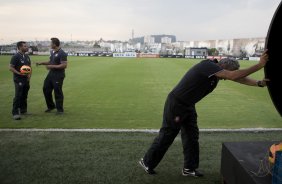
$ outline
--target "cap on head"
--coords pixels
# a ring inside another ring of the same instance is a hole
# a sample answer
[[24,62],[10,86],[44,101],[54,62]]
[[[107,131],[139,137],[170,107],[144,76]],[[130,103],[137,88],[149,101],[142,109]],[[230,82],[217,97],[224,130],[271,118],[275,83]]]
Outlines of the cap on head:
[[219,63],[224,69],[232,71],[237,70],[240,68],[240,64],[239,64],[238,60],[230,58],[223,58],[225,59],[221,59],[219,62]]

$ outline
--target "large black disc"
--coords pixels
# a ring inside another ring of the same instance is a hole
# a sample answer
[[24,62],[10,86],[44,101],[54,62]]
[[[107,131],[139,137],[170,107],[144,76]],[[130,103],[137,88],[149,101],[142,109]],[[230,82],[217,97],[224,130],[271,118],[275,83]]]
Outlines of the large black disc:
[[280,114],[282,117],[282,46],[281,48],[282,40],[282,1],[281,1],[272,19],[268,32],[266,39],[265,46],[268,49],[269,59],[264,69],[266,78],[270,79],[270,81],[267,86],[268,88],[269,93],[274,104],[277,110]]

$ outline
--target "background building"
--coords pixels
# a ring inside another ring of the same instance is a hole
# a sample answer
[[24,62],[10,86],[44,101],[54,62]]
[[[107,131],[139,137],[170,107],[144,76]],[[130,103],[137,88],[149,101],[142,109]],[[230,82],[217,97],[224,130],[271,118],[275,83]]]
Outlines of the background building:
[[[208,40],[196,41],[198,40],[184,41],[176,41],[176,36],[172,35],[166,35],[149,35],[136,38],[132,38],[128,41],[110,40],[105,40],[101,38],[95,41],[80,41],[62,42],[62,46],[66,52],[67,52],[71,55],[89,55],[102,56],[106,55],[108,56],[115,52],[116,53],[133,52],[158,54],[170,57],[194,56],[198,53],[203,56],[209,55],[214,56],[229,56],[241,58],[260,56],[264,49],[265,41],[265,37],[253,38],[229,39]],[[50,50],[49,41],[29,41],[30,49],[30,54],[48,55]],[[12,54],[16,53],[16,44],[15,43],[8,45],[0,45],[0,54]]]

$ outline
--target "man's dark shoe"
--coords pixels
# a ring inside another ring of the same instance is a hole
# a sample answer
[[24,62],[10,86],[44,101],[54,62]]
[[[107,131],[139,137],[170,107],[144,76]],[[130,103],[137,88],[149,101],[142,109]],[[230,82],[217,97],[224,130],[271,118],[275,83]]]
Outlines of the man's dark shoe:
[[56,108],[47,108],[49,109],[45,110],[45,113],[49,113]]
[[138,162],[140,166],[144,169],[146,173],[151,174],[152,175],[157,173],[152,169],[151,169],[147,166],[145,164],[143,160],[143,158],[141,158],[139,162]]
[[185,176],[199,177],[203,177],[204,176],[203,173],[200,172],[194,169],[194,170],[183,168],[182,171],[182,175]]
[[65,113],[62,111],[58,111],[57,110],[56,115],[63,115]]
[[21,116],[17,114],[15,115],[13,115],[13,119],[16,120],[21,120]]

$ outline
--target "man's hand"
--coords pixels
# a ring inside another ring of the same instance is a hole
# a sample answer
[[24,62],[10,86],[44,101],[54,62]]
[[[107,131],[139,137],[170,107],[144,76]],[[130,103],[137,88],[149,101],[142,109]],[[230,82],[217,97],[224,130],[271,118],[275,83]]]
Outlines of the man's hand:
[[266,64],[268,60],[268,56],[267,51],[269,50],[265,50],[261,56],[260,58],[259,65],[262,67],[264,67]]
[[23,73],[16,71],[15,73],[22,76],[27,76],[28,74]]
[[31,74],[28,74],[27,77],[28,79],[26,80],[30,81],[31,77]]
[[267,79],[263,79],[263,80],[257,82],[257,85],[258,83],[260,87],[264,87],[268,85],[266,84],[271,80]]

